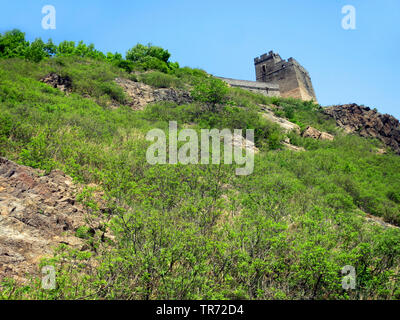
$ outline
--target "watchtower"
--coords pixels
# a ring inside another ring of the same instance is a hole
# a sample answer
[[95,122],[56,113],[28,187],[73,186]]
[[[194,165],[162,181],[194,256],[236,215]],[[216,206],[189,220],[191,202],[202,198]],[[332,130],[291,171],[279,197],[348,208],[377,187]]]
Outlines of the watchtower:
[[256,75],[256,81],[279,84],[280,93],[282,97],[292,97],[304,100],[313,100],[317,102],[316,96],[313,87],[310,76],[307,70],[303,67],[293,58],[289,58],[287,61],[282,59],[279,54],[270,51],[268,54],[264,54],[254,59]]

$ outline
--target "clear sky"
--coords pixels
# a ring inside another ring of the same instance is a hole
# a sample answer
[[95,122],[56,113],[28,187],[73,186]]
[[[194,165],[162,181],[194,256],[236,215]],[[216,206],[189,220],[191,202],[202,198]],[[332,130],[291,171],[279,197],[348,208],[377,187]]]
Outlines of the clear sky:
[[[309,71],[319,102],[323,105],[341,104],[353,102],[375,107],[382,113],[388,113],[400,118],[400,64],[398,55],[400,51],[400,0],[254,0],[250,1],[222,0],[122,0],[114,1],[92,0],[71,1],[51,0],[20,0],[14,1],[0,0],[0,33],[17,27],[25,32],[29,41],[39,36],[45,40],[51,38],[57,43],[63,40],[82,40],[86,43],[94,43],[98,50],[124,53],[137,43],[152,43],[168,49],[172,54],[172,60],[179,62],[181,66],[199,67],[214,75],[250,80],[255,80],[253,61],[255,57],[273,49],[285,59],[293,57]],[[53,5],[56,10],[56,30],[43,30],[41,24],[43,15],[41,11],[44,5]],[[356,10],[356,30],[343,30],[341,22],[344,15],[341,11],[344,5],[353,5]]]

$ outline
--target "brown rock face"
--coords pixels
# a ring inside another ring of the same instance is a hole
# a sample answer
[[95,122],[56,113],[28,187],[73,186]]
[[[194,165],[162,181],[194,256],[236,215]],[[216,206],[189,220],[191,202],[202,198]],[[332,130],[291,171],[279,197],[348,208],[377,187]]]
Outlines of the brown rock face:
[[272,122],[277,124],[282,128],[285,133],[292,131],[297,133],[300,134],[300,128],[297,124],[293,123],[286,119],[285,118],[277,117],[270,108],[260,105],[261,106],[263,111],[261,114],[263,117]]
[[50,85],[54,88],[58,88],[60,90],[64,92],[70,92],[72,89],[72,83],[71,79],[67,76],[63,77],[55,73],[51,73],[41,79],[40,80],[40,81]]
[[148,104],[160,101],[172,101],[178,104],[184,104],[193,102],[193,100],[189,93],[185,91],[181,90],[177,90],[172,88],[161,88],[157,89],[143,83],[133,81],[128,79],[116,78],[115,82],[122,87],[131,100],[130,104],[133,109],[139,110],[144,108]]
[[343,105],[333,106],[325,108],[324,112],[334,118],[337,124],[341,127],[348,133],[358,133],[360,136],[377,138],[387,146],[391,147],[397,154],[400,154],[400,125],[399,120],[388,114],[381,114],[376,111],[364,106],[360,106],[356,104]]
[[12,277],[18,280],[22,280],[39,273],[37,264],[43,256],[52,253],[52,249],[61,243],[65,243],[78,248],[82,247],[82,240],[73,235],[78,226],[83,225],[85,213],[84,208],[75,202],[75,194],[77,190],[71,179],[59,171],[54,171],[46,176],[40,176],[36,170],[19,165],[4,158],[0,158],[0,280],[5,277]]
[[310,126],[308,126],[304,132],[302,134],[303,137],[309,137],[314,139],[325,140],[330,140],[330,141],[334,140],[334,136],[328,133],[324,132],[322,132]]

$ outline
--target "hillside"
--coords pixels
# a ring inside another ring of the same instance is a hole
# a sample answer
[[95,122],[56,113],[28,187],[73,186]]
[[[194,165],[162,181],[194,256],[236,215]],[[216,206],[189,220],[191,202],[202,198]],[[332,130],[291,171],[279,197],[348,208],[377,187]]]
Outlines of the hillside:
[[[170,54],[162,48],[138,45],[125,56],[106,55],[84,45],[57,46],[7,43],[4,34],[0,39],[0,227],[0,299],[374,299],[399,299],[400,221],[400,159],[390,142],[372,136],[360,126],[351,132],[344,130],[325,108],[311,102],[264,96],[228,86],[201,70],[183,67],[169,61]],[[169,121],[176,121],[179,129],[255,129],[254,172],[246,176],[235,175],[236,164],[148,164],[145,152],[151,143],[144,138],[151,129],[158,128],[168,132]],[[40,287],[40,266],[51,265],[57,269],[57,289],[45,290]],[[357,276],[357,290],[342,289],[342,268],[347,265],[354,266]],[[43,247],[43,254],[26,249],[27,241],[16,242],[20,233],[34,237]],[[5,270],[13,257],[24,264],[12,271]],[[33,183],[24,187],[19,180],[22,173]]]

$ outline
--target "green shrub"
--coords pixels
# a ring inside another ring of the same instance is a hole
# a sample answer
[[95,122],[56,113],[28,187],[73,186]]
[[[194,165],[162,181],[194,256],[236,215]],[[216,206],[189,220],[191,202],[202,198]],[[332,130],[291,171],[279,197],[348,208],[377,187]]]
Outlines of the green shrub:
[[48,174],[54,167],[55,169],[56,164],[51,155],[52,150],[49,148],[50,134],[49,132],[42,132],[32,139],[32,141],[28,144],[26,149],[22,149],[20,154],[20,158],[21,164],[35,168],[43,169]]
[[179,68],[179,64],[169,62],[170,54],[168,50],[149,44],[145,46],[141,44],[137,44],[136,46],[127,51],[126,55],[126,59],[132,61],[136,67],[145,70],[157,70],[162,72],[167,73],[175,69]]
[[100,85],[100,88],[103,93],[106,94],[112,99],[122,104],[126,103],[126,97],[124,92],[122,88],[116,84],[112,82],[105,82]]
[[400,204],[400,192],[398,191],[394,191],[392,190],[387,193],[388,200],[389,199],[398,204]]
[[216,107],[228,101],[228,87],[226,83],[219,79],[214,78],[206,78],[198,81],[194,87],[191,92],[192,97],[196,100],[209,106],[211,112],[216,111]]
[[127,59],[130,60],[134,62],[139,62],[143,59],[150,56],[155,58],[166,63],[168,62],[171,55],[168,51],[156,46],[149,44],[145,46],[141,44],[137,44],[136,46],[127,51],[126,56]]
[[26,49],[28,48],[29,44],[25,39],[25,33],[15,29],[14,30],[3,33],[5,34],[0,34],[0,57],[10,58],[13,57],[24,57]]
[[181,88],[183,87],[183,83],[176,77],[172,75],[156,71],[152,71],[154,72],[145,73],[141,75],[140,76],[140,80],[145,83],[154,87],[159,88]]
[[88,239],[92,238],[94,234],[94,230],[91,228],[87,226],[81,226],[77,228],[75,232],[76,237],[83,239]]

